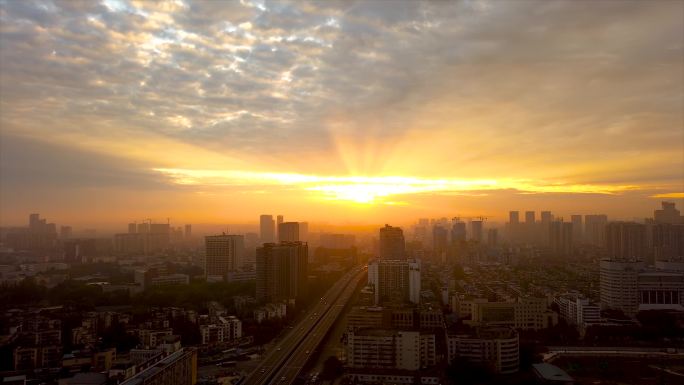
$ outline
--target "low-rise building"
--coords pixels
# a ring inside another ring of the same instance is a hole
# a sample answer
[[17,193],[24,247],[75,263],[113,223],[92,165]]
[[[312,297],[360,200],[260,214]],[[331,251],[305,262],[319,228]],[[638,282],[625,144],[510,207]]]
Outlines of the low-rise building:
[[480,363],[489,367],[493,372],[503,374],[509,374],[517,372],[519,368],[519,337],[516,331],[512,328],[500,327],[484,327],[477,328],[475,333],[471,334],[449,334],[447,338],[448,356],[448,362],[450,363],[458,357],[464,358],[472,362]]

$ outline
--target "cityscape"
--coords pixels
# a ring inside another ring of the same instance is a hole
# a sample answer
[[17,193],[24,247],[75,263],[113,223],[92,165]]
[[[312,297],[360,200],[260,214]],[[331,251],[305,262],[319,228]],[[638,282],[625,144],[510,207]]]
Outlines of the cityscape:
[[0,0],[0,385],[684,385],[684,27],[684,1],[457,0],[451,1],[365,0],[297,1],[245,0]]

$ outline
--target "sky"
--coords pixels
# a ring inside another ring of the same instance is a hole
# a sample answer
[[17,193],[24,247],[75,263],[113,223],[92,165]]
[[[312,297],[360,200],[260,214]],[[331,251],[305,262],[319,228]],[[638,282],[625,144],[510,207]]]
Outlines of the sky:
[[282,214],[295,221],[354,223],[408,222],[420,217],[483,216],[503,221],[509,210],[551,210],[560,215],[602,213],[621,218],[650,216],[661,200],[676,201],[681,209],[684,193],[684,2],[678,1],[379,1],[264,2],[260,1],[34,1],[0,0],[0,225],[24,224],[30,212],[39,212],[50,221],[78,225],[120,225],[145,218],[190,223],[255,222],[261,213]]

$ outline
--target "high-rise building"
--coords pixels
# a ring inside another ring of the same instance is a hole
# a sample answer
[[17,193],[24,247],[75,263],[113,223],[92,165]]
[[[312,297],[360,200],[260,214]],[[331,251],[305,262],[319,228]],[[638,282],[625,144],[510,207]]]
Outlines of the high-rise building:
[[544,224],[550,224],[553,219],[552,213],[549,211],[541,211],[541,223]]
[[638,260],[605,260],[600,261],[600,289],[601,307],[620,310],[631,317],[641,310],[674,310],[681,311],[684,304],[684,264],[677,262],[655,261],[655,267],[647,268],[645,262]]
[[518,224],[519,222],[519,211],[510,211],[509,214],[509,223],[512,224]]
[[393,227],[387,224],[379,230],[379,258],[382,259],[396,259],[394,260],[406,259],[405,241],[402,229],[398,227]]
[[536,220],[535,217],[535,211],[526,211],[525,214],[525,223],[529,225],[530,224],[534,224]]
[[613,260],[628,261],[644,260],[646,249],[646,226],[642,224],[631,222],[611,222],[606,227],[606,247],[609,258]]
[[582,215],[572,215],[571,218],[572,227],[573,243],[577,244],[581,244],[583,241],[583,226]]
[[661,202],[662,208],[661,210],[654,210],[654,219],[655,223],[662,223],[677,224],[684,223],[684,216],[680,215],[680,211],[675,208],[675,202],[666,202]]
[[596,215],[585,215],[585,224],[584,239],[586,243],[594,246],[603,247],[605,244],[606,230],[606,226],[608,222],[607,216],[602,214]]
[[471,228],[471,235],[470,239],[475,241],[478,242],[482,242],[483,238],[483,221],[481,220],[474,220],[470,222]]
[[605,308],[620,310],[629,315],[637,314],[639,303],[639,295],[638,281],[639,273],[645,266],[644,261],[622,261],[602,260],[600,263],[600,295],[601,305]]
[[452,225],[451,234],[451,239],[452,245],[466,240],[466,224],[461,221],[454,221]]
[[440,257],[447,251],[448,245],[448,233],[447,229],[441,226],[433,226],[433,249],[435,256]]
[[128,233],[130,234],[134,234],[138,232],[137,229],[137,224],[135,223],[129,223],[128,226]]
[[209,280],[226,280],[229,272],[237,270],[242,267],[245,252],[244,243],[244,237],[241,235],[224,235],[206,236],[205,240],[206,251],[205,256],[205,277]]
[[272,215],[260,215],[260,235],[262,243],[273,243],[275,240],[275,222]]
[[660,223],[652,225],[652,243],[654,255],[656,261],[680,261],[684,260],[684,224],[679,224]]
[[284,216],[282,215],[277,215],[276,220],[276,228],[275,226],[276,232],[276,239],[280,239],[279,236],[280,226],[284,221]]
[[284,222],[278,224],[278,238],[279,242],[296,242],[300,241],[300,227],[298,222]]
[[192,225],[190,224],[186,224],[184,228],[184,237],[186,240],[190,240],[192,237]]
[[300,242],[284,242],[279,244],[267,243],[257,249],[256,258],[256,297],[258,301],[263,303],[301,300],[306,293],[308,278],[308,247],[306,243]]
[[308,242],[308,238],[309,230],[308,222],[299,222],[299,240],[303,242]]
[[72,236],[72,227],[70,226],[61,226],[60,229],[60,238],[63,240],[70,239]]
[[549,225],[549,237],[551,250],[557,255],[562,256],[567,256],[571,254],[573,242],[573,224],[564,222],[561,220],[551,221]]
[[519,211],[509,211],[509,220],[507,224],[507,232],[508,238],[512,241],[519,241],[520,239],[521,228],[520,223]]
[[368,283],[374,287],[375,301],[377,305],[387,301],[419,303],[420,299],[421,283],[421,265],[419,260],[386,260],[380,259],[369,263],[368,270]]

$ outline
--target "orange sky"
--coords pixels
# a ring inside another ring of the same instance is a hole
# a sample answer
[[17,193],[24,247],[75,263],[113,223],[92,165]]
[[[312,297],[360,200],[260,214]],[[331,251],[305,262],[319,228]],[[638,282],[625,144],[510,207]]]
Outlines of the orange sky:
[[36,5],[21,1],[0,4],[0,224],[23,224],[29,212],[39,212],[55,222],[84,225],[111,225],[144,218],[200,223],[254,222],[260,213],[284,214],[293,219],[321,222],[363,223],[410,222],[416,218],[482,214],[501,221],[509,210],[549,209],[561,216],[601,212],[620,218],[647,217],[663,198],[681,203],[684,196],[684,3],[670,1],[593,3],[525,1],[397,2],[390,9],[381,2],[147,2],[110,0]]

